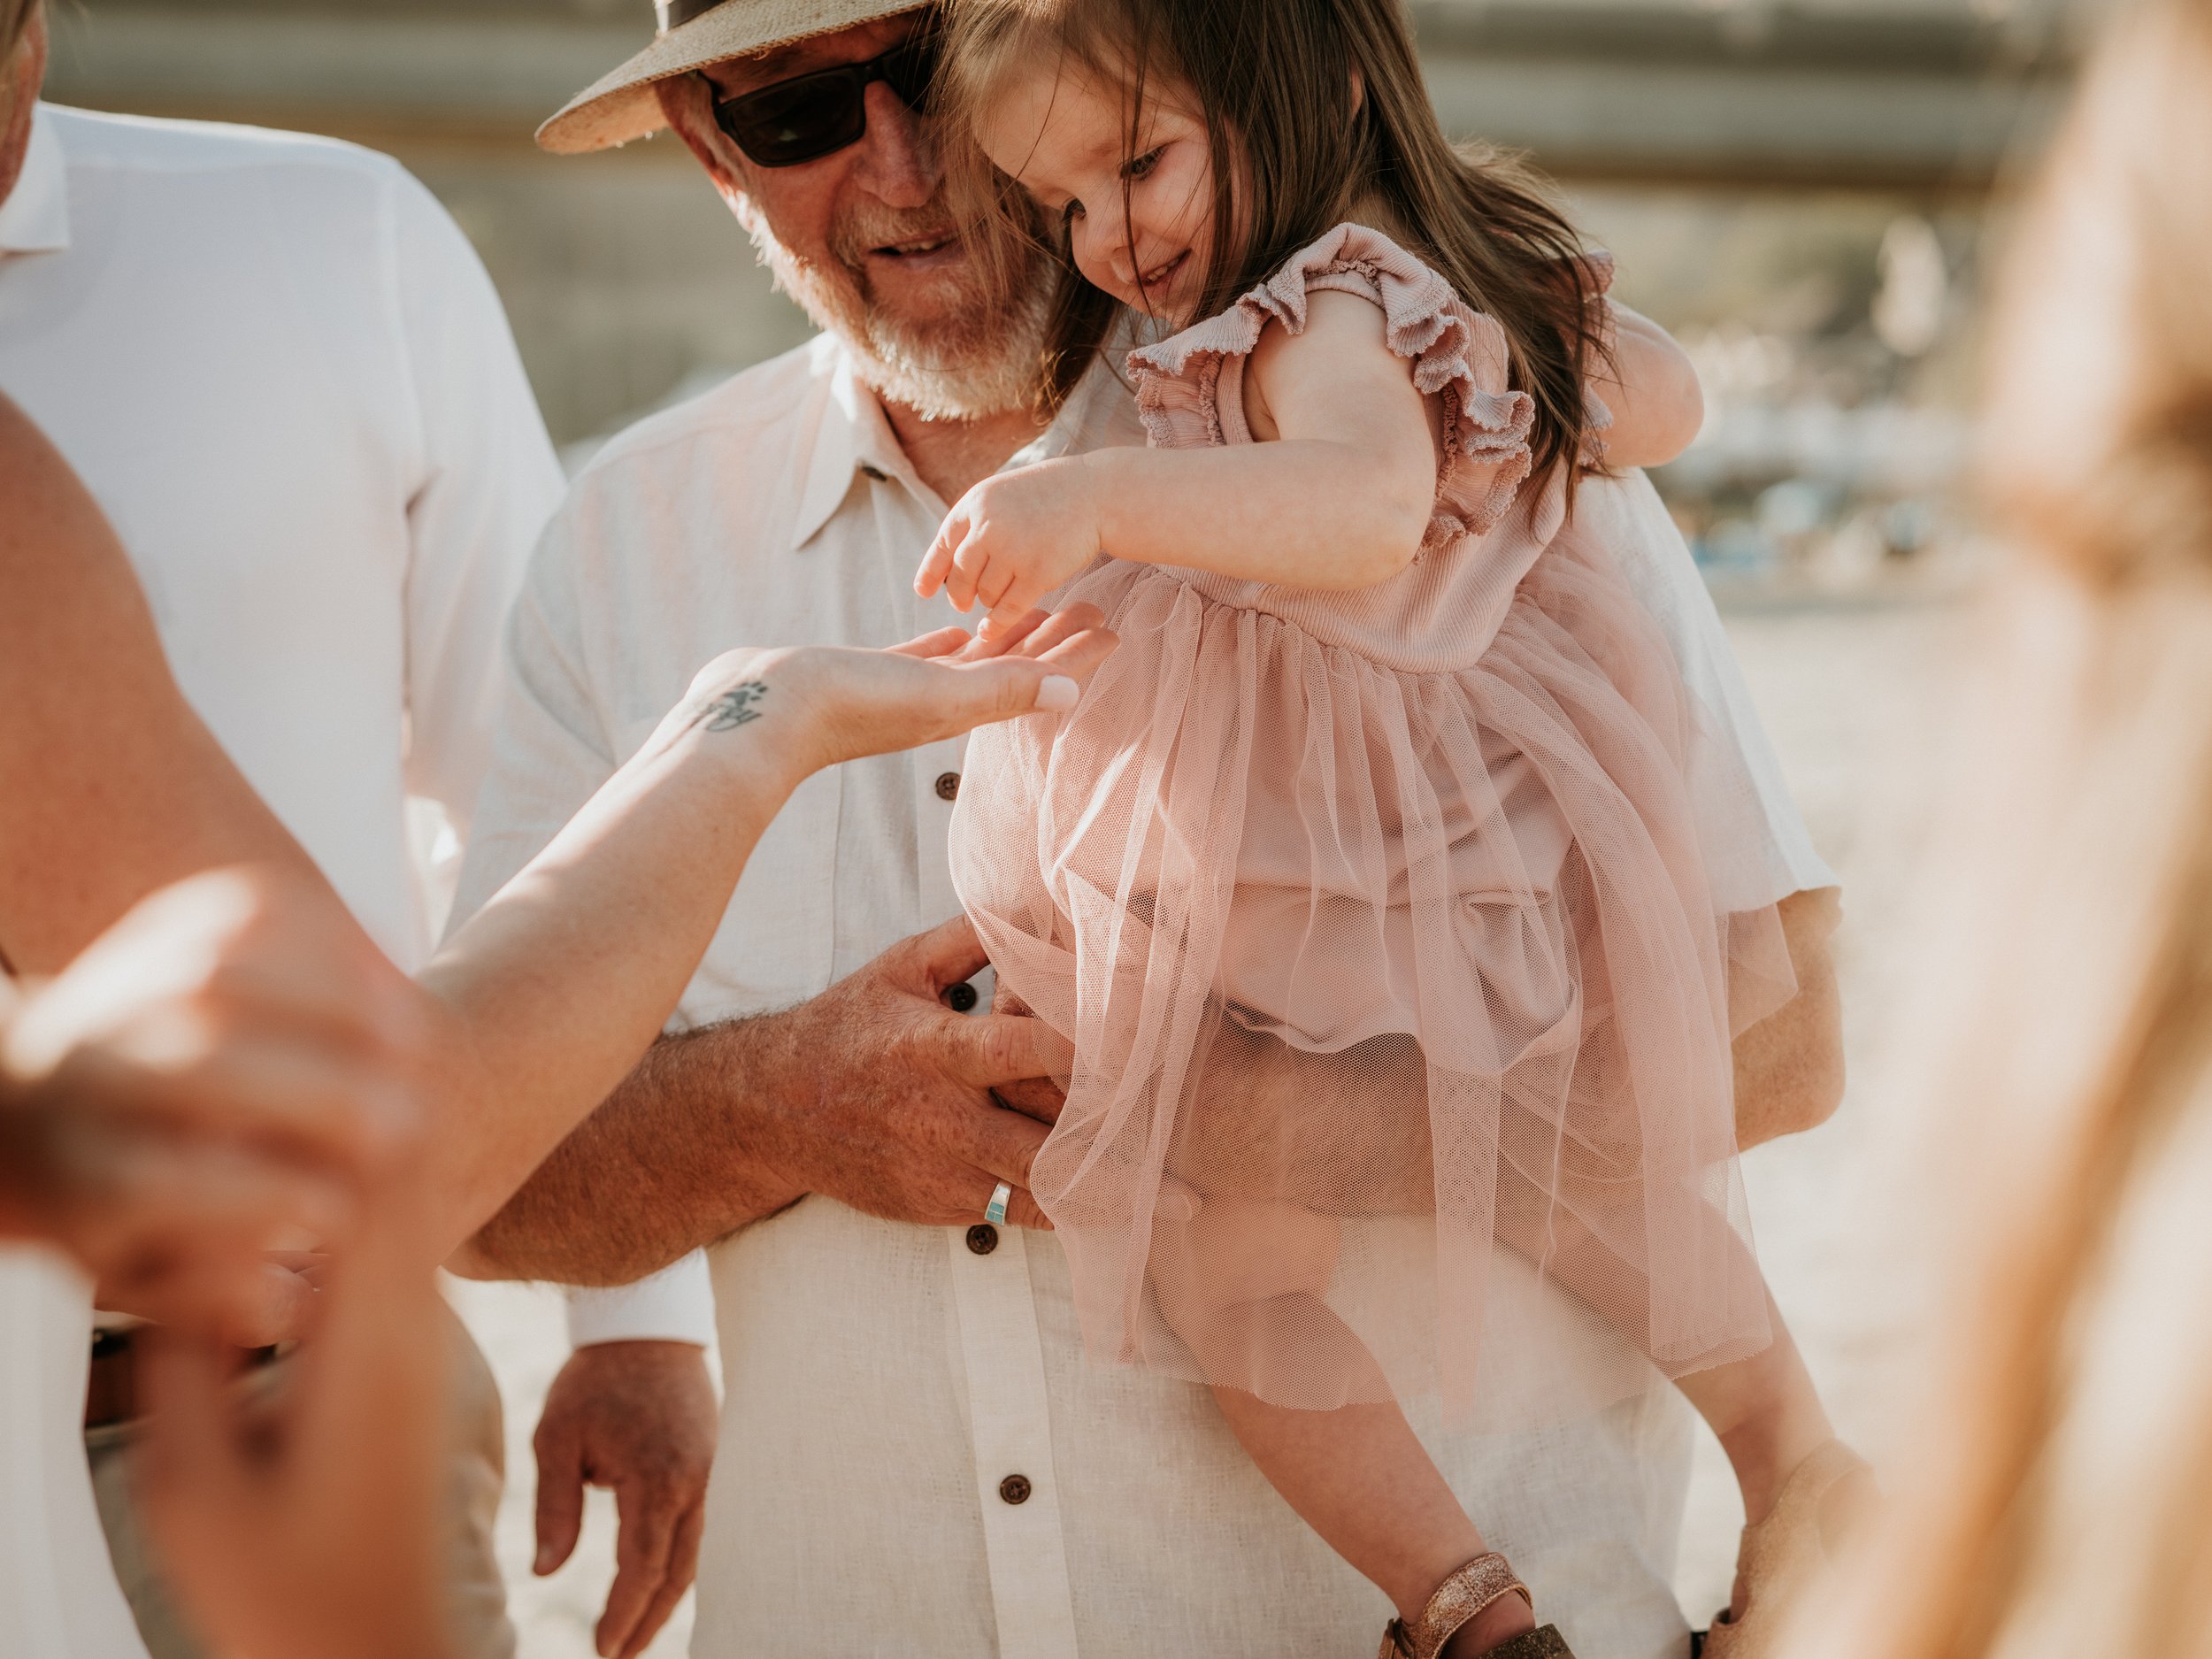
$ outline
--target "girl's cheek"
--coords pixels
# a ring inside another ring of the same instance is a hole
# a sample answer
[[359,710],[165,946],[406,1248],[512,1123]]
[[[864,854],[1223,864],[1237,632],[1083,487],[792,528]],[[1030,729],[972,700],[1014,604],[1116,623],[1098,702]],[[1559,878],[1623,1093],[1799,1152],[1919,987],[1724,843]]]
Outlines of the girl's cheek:
[[1113,293],[1116,288],[1112,272],[1108,263],[1099,257],[1099,239],[1086,222],[1071,238],[1071,251],[1079,274],[1093,286]]

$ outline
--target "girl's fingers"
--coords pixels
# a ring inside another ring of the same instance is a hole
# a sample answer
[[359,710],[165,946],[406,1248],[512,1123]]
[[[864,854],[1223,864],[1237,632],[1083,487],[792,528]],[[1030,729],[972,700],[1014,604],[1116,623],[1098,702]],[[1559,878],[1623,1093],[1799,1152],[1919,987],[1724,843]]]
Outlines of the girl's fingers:
[[962,543],[954,557],[953,570],[947,580],[945,592],[956,608],[964,613],[972,607],[982,579],[991,560],[980,534],[971,536]]
[[926,552],[916,576],[914,586],[917,595],[926,599],[932,596],[943,583],[953,567],[954,551],[966,527],[964,520],[955,516],[949,516]]

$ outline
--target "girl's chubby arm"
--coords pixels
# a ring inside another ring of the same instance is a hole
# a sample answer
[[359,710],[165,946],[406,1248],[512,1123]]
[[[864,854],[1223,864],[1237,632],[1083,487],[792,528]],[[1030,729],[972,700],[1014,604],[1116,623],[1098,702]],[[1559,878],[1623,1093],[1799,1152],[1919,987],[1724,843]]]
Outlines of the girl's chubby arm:
[[983,634],[995,636],[1104,551],[1123,559],[1206,570],[1237,578],[1302,588],[1354,590],[1402,572],[1417,552],[1432,512],[1438,465],[1430,411],[1412,383],[1410,365],[1386,348],[1381,310],[1357,296],[1325,290],[1311,296],[1307,328],[1297,335],[1270,326],[1249,361],[1244,388],[1246,416],[1258,443],[1200,449],[1114,449],[1036,464],[984,480],[956,504],[925,558],[915,586],[925,598],[942,586],[959,610],[984,607]]
[[1697,437],[1705,414],[1702,394],[1694,367],[1682,348],[1658,325],[1624,306],[1610,305],[1615,342],[1611,365],[1600,364],[1592,378],[1594,391],[1613,416],[1612,425],[1601,434],[1607,466],[1622,469],[1660,465],[1677,457]]

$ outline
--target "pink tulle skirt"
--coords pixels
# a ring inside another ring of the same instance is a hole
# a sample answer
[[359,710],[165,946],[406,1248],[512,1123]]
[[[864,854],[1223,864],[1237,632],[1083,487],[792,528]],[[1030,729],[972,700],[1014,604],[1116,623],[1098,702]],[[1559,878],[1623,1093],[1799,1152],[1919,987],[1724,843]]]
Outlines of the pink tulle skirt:
[[1065,595],[1101,605],[1124,641],[1074,712],[987,729],[972,740],[953,833],[954,874],[1002,987],[1073,1042],[1066,1110],[1035,1163],[1033,1189],[1066,1248],[1088,1350],[1307,1409],[1382,1400],[1433,1385],[1455,1418],[1476,1402],[1479,1374],[1523,1328],[1501,1317],[1500,1283],[1566,1302],[1619,1333],[1611,1394],[1749,1355],[1770,1338],[1735,1159],[1730,1041],[1794,989],[1774,912],[1716,914],[1682,778],[1690,710],[1665,640],[1602,560],[1565,536],[1537,560],[1479,660],[1453,672],[1401,672],[1259,609],[1210,599],[1182,572],[1106,560]]

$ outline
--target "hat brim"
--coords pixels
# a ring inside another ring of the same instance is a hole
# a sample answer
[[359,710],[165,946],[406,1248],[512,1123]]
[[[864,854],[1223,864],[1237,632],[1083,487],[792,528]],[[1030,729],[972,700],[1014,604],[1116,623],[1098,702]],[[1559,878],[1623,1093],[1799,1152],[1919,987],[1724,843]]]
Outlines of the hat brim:
[[716,8],[657,37],[650,46],[578,96],[537,131],[539,146],[554,154],[583,154],[616,147],[657,132],[666,125],[657,94],[659,83],[720,62],[752,55],[864,23],[923,9],[928,0],[726,0]]

